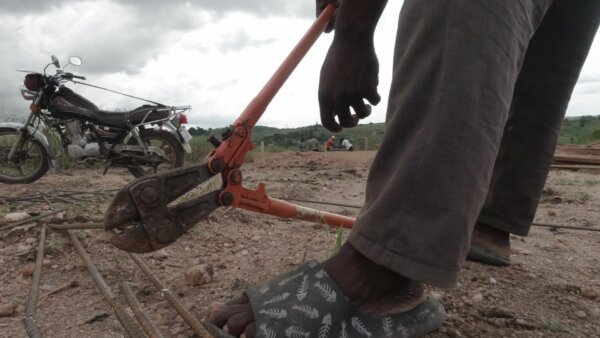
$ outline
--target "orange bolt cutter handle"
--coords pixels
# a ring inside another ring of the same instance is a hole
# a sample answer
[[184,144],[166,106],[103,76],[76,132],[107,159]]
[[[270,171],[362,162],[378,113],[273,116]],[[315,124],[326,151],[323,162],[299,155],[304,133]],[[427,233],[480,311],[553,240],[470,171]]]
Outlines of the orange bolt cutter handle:
[[243,164],[244,158],[246,153],[254,148],[251,139],[251,130],[256,124],[272,100],[300,62],[323,32],[332,18],[336,7],[330,4],[325,9],[305,34],[258,94],[249,104],[232,126],[232,135],[228,138],[216,149],[209,156],[209,167],[216,172],[221,171],[220,164],[213,169],[213,160],[218,160],[230,168],[238,168]]
[[267,83],[234,123],[232,127],[232,134],[210,155],[209,168],[212,168],[213,160],[217,160],[219,164],[215,171],[224,167],[222,174],[225,187],[220,196],[221,203],[257,212],[288,218],[293,218],[336,226],[351,228],[355,220],[353,218],[304,207],[269,197],[265,191],[264,184],[259,185],[258,190],[250,190],[241,185],[241,172],[237,169],[243,164],[246,153],[254,148],[251,139],[251,130],[265,111],[268,105],[315,42],[325,29],[332,18],[336,7],[329,4],[312,25]]
[[246,124],[249,128],[253,127],[266,109],[269,104],[282,86],[325,29],[332,18],[336,7],[333,5],[328,5],[325,9],[301,39],[256,97],[248,106],[235,123]]
[[241,172],[238,170],[233,170],[230,175],[229,183],[224,190],[222,190],[219,197],[221,201],[227,205],[244,209],[251,211],[287,218],[291,218],[318,223],[325,224],[336,227],[352,228],[355,219],[350,217],[339,215],[301,206],[281,200],[269,197],[266,193],[264,183],[260,183],[256,190],[251,190],[246,188],[241,185]]

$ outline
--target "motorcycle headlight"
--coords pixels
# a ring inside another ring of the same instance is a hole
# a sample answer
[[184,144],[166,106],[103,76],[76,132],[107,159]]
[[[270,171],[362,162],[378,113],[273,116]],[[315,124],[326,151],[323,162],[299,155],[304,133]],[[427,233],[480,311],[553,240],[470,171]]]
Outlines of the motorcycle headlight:
[[27,74],[25,77],[24,84],[27,89],[31,91],[38,91],[44,87],[44,82],[43,75],[39,74],[35,74],[34,73],[30,74]]

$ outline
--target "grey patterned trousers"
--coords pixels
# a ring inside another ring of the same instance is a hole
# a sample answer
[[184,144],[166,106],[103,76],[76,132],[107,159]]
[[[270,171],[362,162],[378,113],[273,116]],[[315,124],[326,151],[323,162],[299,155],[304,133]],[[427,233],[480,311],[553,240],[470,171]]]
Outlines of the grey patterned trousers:
[[393,78],[388,106],[384,140],[372,165],[367,184],[365,202],[349,240],[355,248],[374,261],[410,278],[437,286],[448,287],[455,285],[469,246],[473,227],[476,221],[519,235],[526,235],[533,220],[549,169],[561,124],[572,92],[598,27],[600,18],[600,0],[405,0],[400,16],[394,58]]

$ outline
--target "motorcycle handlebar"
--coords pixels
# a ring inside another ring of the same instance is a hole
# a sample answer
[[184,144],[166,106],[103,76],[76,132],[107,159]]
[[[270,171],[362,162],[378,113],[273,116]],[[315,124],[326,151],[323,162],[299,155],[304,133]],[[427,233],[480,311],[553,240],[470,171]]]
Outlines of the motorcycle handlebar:
[[87,79],[83,76],[76,75],[72,73],[65,73],[61,74],[61,77],[69,80],[76,79],[84,80]]

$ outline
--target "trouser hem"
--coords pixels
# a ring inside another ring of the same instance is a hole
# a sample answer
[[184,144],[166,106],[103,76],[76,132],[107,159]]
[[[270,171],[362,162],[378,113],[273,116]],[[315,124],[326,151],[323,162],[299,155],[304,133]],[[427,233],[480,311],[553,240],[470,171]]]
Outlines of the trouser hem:
[[520,236],[528,236],[530,225],[517,225],[513,222],[508,222],[501,218],[497,216],[489,214],[490,213],[481,212],[478,218],[478,222],[480,222],[497,229],[503,231]]
[[407,278],[435,286],[445,288],[451,288],[456,286],[458,282],[459,270],[448,270],[422,263],[403,256],[399,253],[393,252],[383,247],[365,236],[361,235],[359,231],[353,230],[348,241],[355,249],[375,263],[386,267]]

